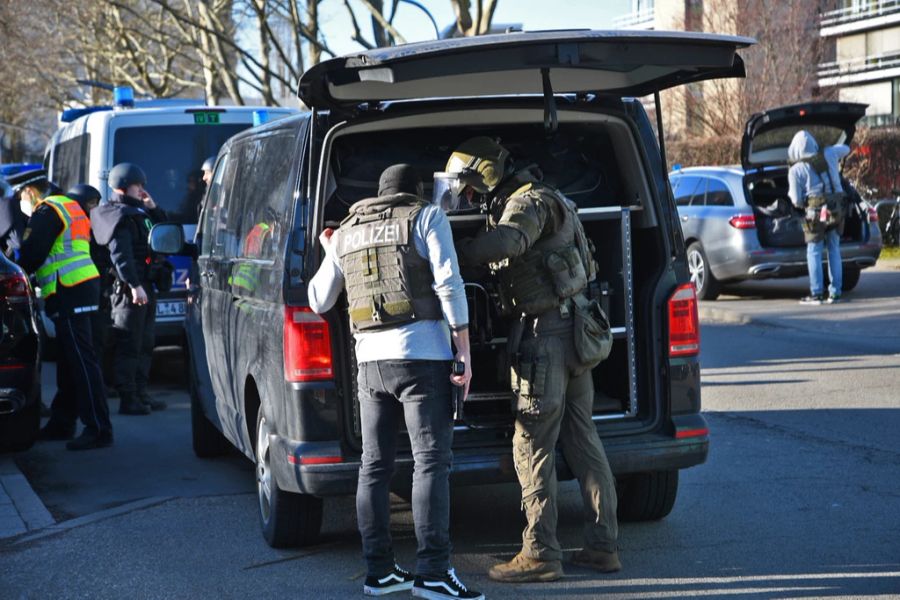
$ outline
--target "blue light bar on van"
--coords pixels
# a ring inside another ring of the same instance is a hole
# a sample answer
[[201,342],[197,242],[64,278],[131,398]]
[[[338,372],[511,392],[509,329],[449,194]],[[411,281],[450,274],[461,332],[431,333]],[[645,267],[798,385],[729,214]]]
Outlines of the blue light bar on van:
[[128,86],[116,86],[113,91],[114,100],[114,104],[119,107],[128,108],[134,107],[134,92],[132,88]]
[[254,127],[264,124],[269,120],[269,114],[267,110],[254,110],[252,114],[252,121]]
[[68,123],[73,121],[82,116],[96,112],[113,110],[111,106],[91,106],[93,107],[75,108],[67,109],[61,112],[59,119],[62,122]]

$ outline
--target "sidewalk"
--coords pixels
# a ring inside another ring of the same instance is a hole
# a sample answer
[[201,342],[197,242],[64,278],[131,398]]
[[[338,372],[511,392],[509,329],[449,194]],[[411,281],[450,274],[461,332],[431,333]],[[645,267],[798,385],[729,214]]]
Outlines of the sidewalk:
[[10,457],[0,457],[0,540],[53,525],[55,521],[40,499],[32,489],[27,480]]

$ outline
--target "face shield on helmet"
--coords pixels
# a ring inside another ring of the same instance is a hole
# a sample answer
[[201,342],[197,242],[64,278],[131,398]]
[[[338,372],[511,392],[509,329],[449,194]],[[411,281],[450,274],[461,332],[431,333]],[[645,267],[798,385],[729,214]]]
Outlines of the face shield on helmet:
[[469,198],[474,198],[474,189],[467,194],[466,190],[472,185],[473,174],[464,172],[434,172],[432,203],[446,212],[455,212],[478,208],[477,203],[473,203]]

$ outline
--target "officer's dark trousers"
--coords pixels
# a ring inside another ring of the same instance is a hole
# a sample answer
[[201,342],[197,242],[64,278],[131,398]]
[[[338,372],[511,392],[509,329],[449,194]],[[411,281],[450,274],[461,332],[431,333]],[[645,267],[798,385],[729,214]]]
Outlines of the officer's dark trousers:
[[92,338],[90,312],[72,315],[56,315],[53,319],[55,325],[58,348],[57,371],[57,385],[58,391],[51,406],[52,420],[62,425],[68,425],[74,422],[77,414],[88,432],[93,433],[108,432],[112,431],[104,385],[99,364],[95,354]]
[[418,543],[416,574],[424,576],[443,576],[449,568],[450,543],[449,530],[449,476],[452,460],[453,423],[451,413],[450,362],[429,360],[383,360],[360,363],[358,378],[363,450],[356,500],[358,520],[368,575],[380,577],[390,572],[395,562],[390,532],[390,483],[394,472],[399,426],[404,422],[408,432],[414,461],[412,508],[416,536]]
[[144,287],[148,294],[148,303],[143,306],[133,305],[128,289],[123,293],[114,293],[112,299],[112,313],[114,346],[113,385],[119,393],[133,394],[147,389],[155,339],[155,326],[156,298],[152,291],[152,285],[145,282]]
[[523,533],[522,553],[529,558],[546,561],[561,560],[562,554],[557,535],[557,486],[555,461],[558,442],[568,466],[579,481],[582,493],[585,548],[609,552],[617,550],[618,527],[616,514],[617,504],[614,478],[592,417],[594,390],[591,372],[579,367],[573,340],[573,323],[570,315],[561,316],[557,309],[526,321],[526,329],[519,348],[520,359],[516,371],[520,377],[513,449],[514,463],[522,490],[522,507],[528,523]]

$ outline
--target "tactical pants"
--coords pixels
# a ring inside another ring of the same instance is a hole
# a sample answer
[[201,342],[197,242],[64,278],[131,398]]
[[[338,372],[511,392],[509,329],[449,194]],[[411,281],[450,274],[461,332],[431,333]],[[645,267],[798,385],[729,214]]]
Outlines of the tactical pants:
[[584,543],[587,548],[609,552],[617,549],[618,529],[616,515],[617,501],[614,479],[604,450],[591,417],[594,393],[592,374],[579,368],[572,338],[572,318],[552,311],[528,321],[519,349],[519,360],[513,371],[513,384],[517,391],[517,411],[513,443],[514,463],[522,490],[522,507],[526,515],[527,525],[523,533],[523,555],[538,560],[560,560],[562,555],[557,536],[557,485],[555,463],[556,446],[559,441],[565,461],[579,481],[584,507]]
[[51,421],[66,428],[75,422],[76,416],[80,418],[86,431],[95,434],[112,431],[104,385],[100,367],[95,355],[91,332],[91,312],[71,315],[54,315],[53,319],[55,327],[59,352],[56,371],[57,391],[51,406]]
[[145,282],[144,287],[148,294],[148,304],[141,306],[133,305],[129,290],[114,292],[112,298],[112,313],[114,346],[113,383],[118,392],[131,394],[146,390],[148,384],[155,338],[156,297],[151,284]]

